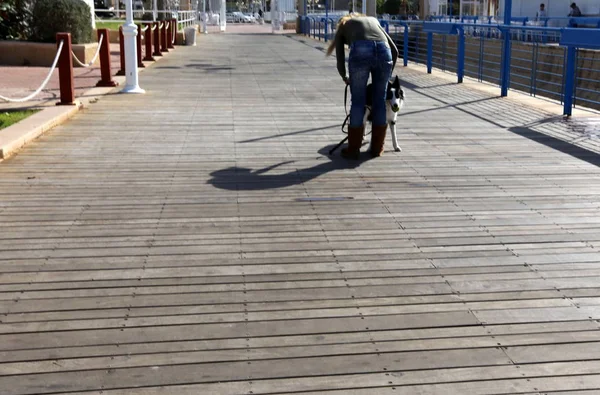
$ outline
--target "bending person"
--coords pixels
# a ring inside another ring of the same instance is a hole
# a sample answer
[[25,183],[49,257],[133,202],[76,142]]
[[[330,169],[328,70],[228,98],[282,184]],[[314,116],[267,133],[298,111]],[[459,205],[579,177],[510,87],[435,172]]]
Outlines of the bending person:
[[[349,159],[358,159],[365,128],[364,121],[368,80],[370,75],[372,82],[372,121],[371,154],[375,157],[382,155],[387,127],[385,105],[387,85],[390,78],[398,56],[398,51],[393,41],[380,25],[377,19],[357,14],[350,14],[342,17],[338,24],[336,34],[327,51],[327,57],[336,49],[337,68],[340,75],[345,82],[350,85],[351,97],[350,121],[348,131],[348,146],[342,150],[342,156]],[[348,63],[349,75],[346,74],[345,57],[345,47],[346,43],[350,48]]]

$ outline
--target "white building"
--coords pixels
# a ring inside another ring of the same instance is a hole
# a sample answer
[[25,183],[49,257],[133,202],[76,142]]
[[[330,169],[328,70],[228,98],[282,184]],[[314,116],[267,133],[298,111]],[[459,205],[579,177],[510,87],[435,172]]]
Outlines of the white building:
[[[504,0],[429,0],[429,13],[432,15],[447,15],[476,16],[503,16]],[[570,11],[570,5],[573,0],[512,0],[512,15],[515,17],[527,17],[531,18],[535,17],[541,3],[544,3],[548,17],[566,17]],[[600,16],[600,0],[574,0],[580,9],[584,16]]]

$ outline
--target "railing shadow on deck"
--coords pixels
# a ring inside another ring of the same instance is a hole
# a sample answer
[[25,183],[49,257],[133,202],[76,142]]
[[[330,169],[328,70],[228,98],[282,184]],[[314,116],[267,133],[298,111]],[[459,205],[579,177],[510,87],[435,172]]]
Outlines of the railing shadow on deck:
[[[477,98],[473,100],[459,100],[453,103],[449,101],[457,97],[456,92],[451,91],[453,86],[458,88],[460,84],[439,84],[423,87],[403,81],[402,85],[418,94],[444,105],[429,109],[403,112],[399,115],[408,115],[448,108],[453,108],[477,119],[488,123],[493,126],[503,129],[584,161],[596,166],[600,166],[600,154],[576,145],[577,141],[571,141],[563,140],[533,129],[533,127],[558,125],[566,131],[583,135],[580,124],[585,120],[575,120],[561,116],[544,117],[544,115],[528,111],[527,107],[521,108],[511,102],[497,96]],[[505,114],[506,122],[515,123],[523,123],[520,125],[510,125],[499,123],[497,113]],[[427,92],[435,89],[438,91]],[[447,100],[441,99],[446,96]]]

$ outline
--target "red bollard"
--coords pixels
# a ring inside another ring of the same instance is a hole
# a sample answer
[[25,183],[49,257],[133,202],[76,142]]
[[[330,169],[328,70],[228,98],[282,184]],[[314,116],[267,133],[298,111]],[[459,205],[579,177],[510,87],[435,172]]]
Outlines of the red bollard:
[[120,76],[125,75],[125,64],[124,43],[124,37],[122,27],[121,25],[119,28],[119,36],[120,44],[119,42],[120,54],[120,70],[115,74]]
[[167,25],[168,23],[165,19],[162,23],[161,36],[161,52],[169,52],[167,46]]
[[142,40],[141,42],[142,34],[141,26],[140,24],[136,24],[138,31],[137,29],[136,42],[136,48],[137,56],[138,68],[145,68],[145,66],[142,61]]
[[175,45],[177,40],[178,28],[178,23],[176,18],[172,19],[174,26],[174,36],[173,45]]
[[173,43],[173,35],[175,27],[173,22],[174,20],[175,19],[170,19],[169,21],[169,25],[167,31],[167,47],[168,49],[172,49],[174,48]]
[[154,31],[153,35],[154,45],[154,51],[152,55],[156,57],[158,57],[162,56],[160,49],[160,35],[159,22],[153,22]]
[[110,45],[109,38],[109,29],[98,29],[97,31],[98,41],[103,36],[100,51],[101,80],[95,85],[98,87],[114,87],[118,85],[112,78],[111,71]]
[[56,105],[75,105],[74,79],[73,68],[72,52],[71,33],[57,33],[56,37],[57,43],[57,49],[59,46],[61,41],[63,41],[63,46],[60,54],[58,63],[59,73],[60,97],[60,102]]
[[155,60],[152,55],[152,29],[153,23],[145,23],[146,28],[145,35],[145,56],[143,60],[144,61],[155,61]]

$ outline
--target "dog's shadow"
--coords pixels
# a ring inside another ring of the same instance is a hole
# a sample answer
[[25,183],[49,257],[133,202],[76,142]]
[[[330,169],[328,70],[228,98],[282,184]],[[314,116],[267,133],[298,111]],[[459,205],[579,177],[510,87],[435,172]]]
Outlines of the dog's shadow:
[[296,168],[285,173],[281,174],[267,174],[272,170],[284,165],[290,164],[296,162],[292,160],[278,163],[256,170],[243,167],[234,166],[212,172],[211,178],[207,183],[211,184],[217,188],[225,190],[266,190],[284,188],[301,184],[333,171],[353,169],[359,166],[371,157],[366,153],[363,153],[360,160],[350,161],[340,157],[338,149],[333,155],[329,155],[329,150],[335,146],[333,144],[322,148],[318,152],[325,158],[319,159],[319,163],[311,167],[302,169]]

